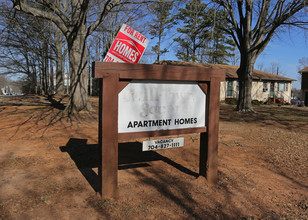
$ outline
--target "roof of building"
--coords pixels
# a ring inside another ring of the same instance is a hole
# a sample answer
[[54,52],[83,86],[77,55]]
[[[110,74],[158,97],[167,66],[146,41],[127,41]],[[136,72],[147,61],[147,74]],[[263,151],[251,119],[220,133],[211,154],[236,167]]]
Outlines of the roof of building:
[[299,71],[299,73],[308,72],[308,66],[303,69]]
[[[194,66],[205,67],[209,68],[224,69],[226,72],[226,78],[229,79],[236,79],[238,78],[237,73],[239,66],[231,65],[219,64],[215,64],[195,63],[191,62],[175,61],[164,60],[157,63],[160,64],[175,65]],[[252,77],[253,77],[253,80],[276,81],[296,81],[295,79],[289,78],[282,76],[254,69]]]

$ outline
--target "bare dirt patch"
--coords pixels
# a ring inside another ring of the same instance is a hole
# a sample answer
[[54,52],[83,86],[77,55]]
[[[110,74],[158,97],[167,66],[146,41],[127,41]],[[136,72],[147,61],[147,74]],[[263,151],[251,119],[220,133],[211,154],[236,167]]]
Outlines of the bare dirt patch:
[[[96,111],[82,113],[77,117],[67,118],[61,109],[45,97],[27,96],[4,100],[0,106],[0,219],[178,219],[308,219],[308,213],[308,155],[307,151],[308,141],[308,108],[267,106],[256,107],[257,114],[240,113],[233,111],[233,106],[221,104],[219,147],[218,186],[209,186],[203,177],[198,177],[199,134],[185,135],[185,144],[183,148],[146,152],[142,152],[139,140],[134,140],[130,143],[120,143],[119,148],[119,194],[118,199],[100,200],[97,191],[98,148],[97,144],[98,120]],[[92,98],[93,106],[97,107],[98,99]]]

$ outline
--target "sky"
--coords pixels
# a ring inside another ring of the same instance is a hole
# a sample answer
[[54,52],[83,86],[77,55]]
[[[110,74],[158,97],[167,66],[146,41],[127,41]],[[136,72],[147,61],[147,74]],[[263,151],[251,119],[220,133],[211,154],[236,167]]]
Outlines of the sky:
[[[289,31],[281,32],[272,38],[269,43],[265,49],[257,59],[254,68],[260,70],[265,71],[271,73],[273,64],[277,65],[279,68],[279,75],[280,75],[297,80],[292,83],[292,88],[300,89],[301,86],[299,70],[299,59],[304,57],[308,57],[308,33],[305,35],[303,30],[297,29],[292,29]],[[161,44],[164,49],[166,46],[169,52],[162,56],[160,60],[179,60],[175,55],[176,53],[175,49],[177,44],[171,41],[176,36],[172,36]],[[154,46],[156,42],[155,39],[150,39],[150,42],[146,50],[151,51],[152,46]],[[152,57],[151,63],[156,59]],[[170,45],[170,41],[172,42]]]
[[299,71],[299,59],[304,57],[308,57],[308,35],[305,36],[303,32],[297,30],[290,33],[288,32],[280,34],[279,38],[276,37],[271,40],[264,51],[258,58],[255,65],[256,70],[258,66],[263,65],[265,69],[270,69],[272,63],[277,63],[282,76],[283,76],[297,80],[296,82],[293,82],[292,88],[296,88],[300,89],[300,83],[299,79],[300,79],[298,71]]
[[[279,75],[298,80],[292,83],[292,88],[300,89],[300,76],[298,72],[299,70],[299,59],[304,57],[308,57],[308,35],[305,36],[303,31],[299,30],[292,30],[292,32],[287,31],[283,33],[279,33],[278,37],[274,36],[260,56],[258,58],[255,64],[254,68],[257,69],[268,72],[272,72],[271,71],[273,64],[277,65],[279,68]],[[168,48],[170,52],[160,58],[162,60],[178,60],[174,53],[177,53],[171,49],[176,45]],[[155,42],[150,40],[147,50],[150,51]]]

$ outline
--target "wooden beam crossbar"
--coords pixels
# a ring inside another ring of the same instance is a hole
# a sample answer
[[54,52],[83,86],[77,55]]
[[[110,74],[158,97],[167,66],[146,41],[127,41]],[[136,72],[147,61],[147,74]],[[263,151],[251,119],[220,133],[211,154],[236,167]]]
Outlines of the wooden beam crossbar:
[[209,81],[214,78],[216,78],[221,81],[225,80],[225,71],[221,69],[206,68],[198,67],[179,66],[147,64],[114,63],[94,62],[93,69],[94,74],[95,78],[103,78],[107,77],[111,74],[119,74],[119,79],[124,80],[140,79],[141,80],[163,80],[186,81],[193,81],[204,82]]

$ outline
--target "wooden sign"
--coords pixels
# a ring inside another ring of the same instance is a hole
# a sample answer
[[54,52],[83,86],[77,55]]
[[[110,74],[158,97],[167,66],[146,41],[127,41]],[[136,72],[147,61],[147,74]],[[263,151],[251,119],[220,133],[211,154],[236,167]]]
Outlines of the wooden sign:
[[[175,135],[194,133],[200,133],[199,174],[207,178],[208,182],[213,184],[217,182],[218,127],[219,117],[219,106],[220,82],[225,80],[225,70],[218,69],[195,67],[139,64],[100,62],[95,62],[92,64],[94,76],[102,79],[100,87],[99,140],[99,144],[101,151],[101,163],[99,167],[99,175],[101,182],[101,188],[100,192],[103,198],[114,197],[117,195],[118,169],[118,142],[138,138]],[[136,115],[131,118],[132,111],[128,114],[122,112],[121,100],[132,101],[137,101],[139,98],[149,105],[141,111],[134,112],[138,115],[142,114],[140,119],[135,119]],[[178,86],[189,86],[183,90],[183,94],[179,90],[171,100],[172,94],[165,94],[168,97],[160,99],[160,91],[152,91],[155,87],[167,91],[169,86],[174,93]],[[201,113],[198,110],[186,111],[186,108],[192,108],[181,104],[187,100],[187,94],[194,105],[201,108]],[[173,102],[180,107],[182,111],[187,112],[183,116],[177,115]],[[136,89],[130,90],[130,84],[140,83],[141,89]],[[141,95],[142,87],[151,95]],[[148,118],[141,118],[151,114],[157,114],[152,119]],[[173,127],[170,125],[189,124],[188,127],[177,126]],[[123,124],[124,130],[119,129],[121,125],[120,119],[125,121]],[[145,89],[146,84],[153,84],[149,90]],[[157,111],[166,115],[159,117]],[[127,86],[127,90],[122,97],[121,92],[126,90]],[[157,148],[166,146],[157,144]],[[131,90],[137,94],[129,94]],[[154,129],[147,129],[150,127],[157,127]],[[157,106],[150,106],[153,104]]]

